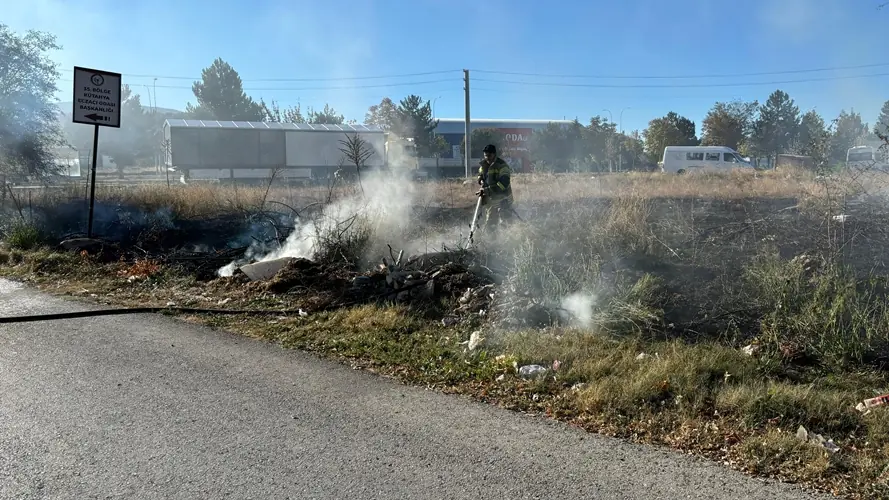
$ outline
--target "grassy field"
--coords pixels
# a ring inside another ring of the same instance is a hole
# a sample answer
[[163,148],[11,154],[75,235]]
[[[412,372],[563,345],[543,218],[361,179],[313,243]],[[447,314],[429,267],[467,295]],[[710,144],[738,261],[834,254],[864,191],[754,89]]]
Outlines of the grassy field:
[[[102,252],[59,252],[52,247],[63,237],[83,230],[83,192],[32,193],[30,202],[5,200],[4,250],[0,254],[0,272],[52,292],[113,305],[166,305],[283,311],[277,314],[228,316],[193,314],[183,318],[314,352],[410,382],[568,421],[593,431],[664,445],[702,455],[746,472],[794,481],[852,498],[889,496],[889,407],[856,410],[857,403],[889,391],[889,307],[884,252],[889,209],[880,195],[886,180],[878,175],[822,178],[803,171],[779,171],[683,176],[648,174],[517,176],[514,182],[519,220],[498,235],[482,235],[478,247],[468,251],[460,241],[473,209],[473,186],[452,182],[392,186],[370,179],[361,187],[321,188],[156,186],[98,191],[99,235],[119,241]],[[254,219],[273,215],[300,216],[293,230],[313,240],[312,252],[324,268],[301,274],[289,285],[196,273],[194,262],[166,258],[180,249],[202,247],[207,260],[226,242],[258,240]],[[370,277],[390,246],[407,254],[437,252],[456,270],[435,267],[442,290],[429,300],[372,300],[337,302],[358,274]],[[466,289],[480,291],[484,306],[465,302]],[[523,376],[519,369],[530,364],[546,368],[540,376]],[[486,269],[488,288],[476,277]]]

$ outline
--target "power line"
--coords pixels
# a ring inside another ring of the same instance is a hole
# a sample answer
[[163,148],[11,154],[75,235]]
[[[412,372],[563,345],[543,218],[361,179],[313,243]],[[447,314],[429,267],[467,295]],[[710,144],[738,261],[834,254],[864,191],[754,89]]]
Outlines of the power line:
[[[297,91],[320,90],[350,90],[376,88],[383,88],[405,86],[423,85],[444,82],[455,83],[458,81],[451,79],[440,79],[434,80],[408,82],[381,84],[348,86],[326,87],[288,87],[266,88],[254,88],[246,87],[242,90],[249,91]],[[192,86],[155,85],[152,87],[171,89],[184,89],[191,90]],[[73,80],[61,79],[62,82],[73,83]],[[148,86],[153,86],[150,84],[131,84],[135,86],[143,85]]]
[[640,75],[636,76],[626,75],[598,75],[554,74],[510,72],[487,70],[479,70],[475,69],[470,71],[477,73],[497,74],[504,75],[559,78],[578,78],[601,79],[685,79],[708,78],[721,78],[755,76],[769,76],[787,74],[794,74],[809,73],[855,69],[862,69],[889,66],[889,63],[875,63],[872,64],[803,69],[763,72],[724,74],[675,75],[670,76],[660,75]]
[[[521,88],[495,88],[473,87],[471,91],[478,91],[483,92],[513,94],[539,95],[539,91],[535,89]],[[710,100],[718,101],[724,99],[743,99],[743,96],[735,96],[731,97],[721,96],[708,97],[703,95],[672,95],[668,96],[670,100],[679,99]],[[610,99],[630,99],[634,100],[641,99],[657,99],[662,100],[666,97],[662,95],[623,95],[619,96],[609,96]]]
[[[858,65],[828,67],[762,72],[688,75],[611,75],[604,74],[596,75],[529,73],[474,69],[469,71],[476,73],[538,77],[561,78],[618,79],[685,79],[708,78],[725,78],[780,75],[785,74],[796,74],[882,67],[889,66],[889,62]],[[369,80],[425,76],[453,73],[462,73],[461,69],[382,75],[346,77],[316,78],[270,78],[242,79],[243,82],[326,82]],[[203,77],[142,74],[123,73],[123,77],[136,78],[152,78],[174,80],[201,80]],[[59,71],[72,73],[73,69],[60,68]]]
[[[366,80],[413,77],[462,72],[462,70],[444,70],[436,71],[387,75],[325,78],[270,78],[248,79],[242,79],[243,82],[323,82],[349,81]],[[123,73],[122,76],[132,78],[151,78],[175,80],[187,80],[200,81],[203,77],[171,76],[167,76],[144,74],[133,74]],[[58,69],[61,71],[72,73],[74,69]]]
[[874,74],[843,76],[777,81],[733,83],[689,84],[595,84],[551,82],[533,82],[477,78],[473,81],[480,82],[503,83],[536,86],[599,88],[704,88],[727,87],[766,86],[785,84],[813,82],[889,76],[889,73],[876,73]]

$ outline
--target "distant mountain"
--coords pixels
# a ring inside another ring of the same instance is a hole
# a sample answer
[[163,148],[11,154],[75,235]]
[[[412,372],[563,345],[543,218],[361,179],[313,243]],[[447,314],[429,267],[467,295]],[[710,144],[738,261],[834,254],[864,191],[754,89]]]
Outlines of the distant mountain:
[[[56,104],[61,114],[67,115],[71,114],[73,107],[73,102],[70,101],[66,102],[61,102]],[[157,113],[164,114],[180,114],[185,112],[183,111],[169,108],[157,107],[156,109]],[[153,109],[149,106],[143,106],[142,107],[145,112],[149,112]]]

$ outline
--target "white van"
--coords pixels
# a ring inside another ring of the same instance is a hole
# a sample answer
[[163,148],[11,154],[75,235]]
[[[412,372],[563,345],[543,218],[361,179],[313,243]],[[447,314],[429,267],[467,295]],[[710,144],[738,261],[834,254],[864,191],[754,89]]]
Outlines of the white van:
[[855,146],[847,150],[846,162],[846,166],[850,168],[881,170],[885,169],[889,160],[886,149],[877,145],[862,145]]
[[754,168],[751,162],[732,149],[724,146],[666,146],[664,152],[663,158],[660,164],[662,172],[679,174],[697,171],[708,171],[729,170],[735,168]]

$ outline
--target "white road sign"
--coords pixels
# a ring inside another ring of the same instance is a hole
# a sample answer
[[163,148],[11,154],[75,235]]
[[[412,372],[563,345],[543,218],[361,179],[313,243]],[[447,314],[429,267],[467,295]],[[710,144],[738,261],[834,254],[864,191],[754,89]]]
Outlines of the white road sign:
[[121,104],[121,74],[74,66],[73,122],[110,127],[120,128]]

